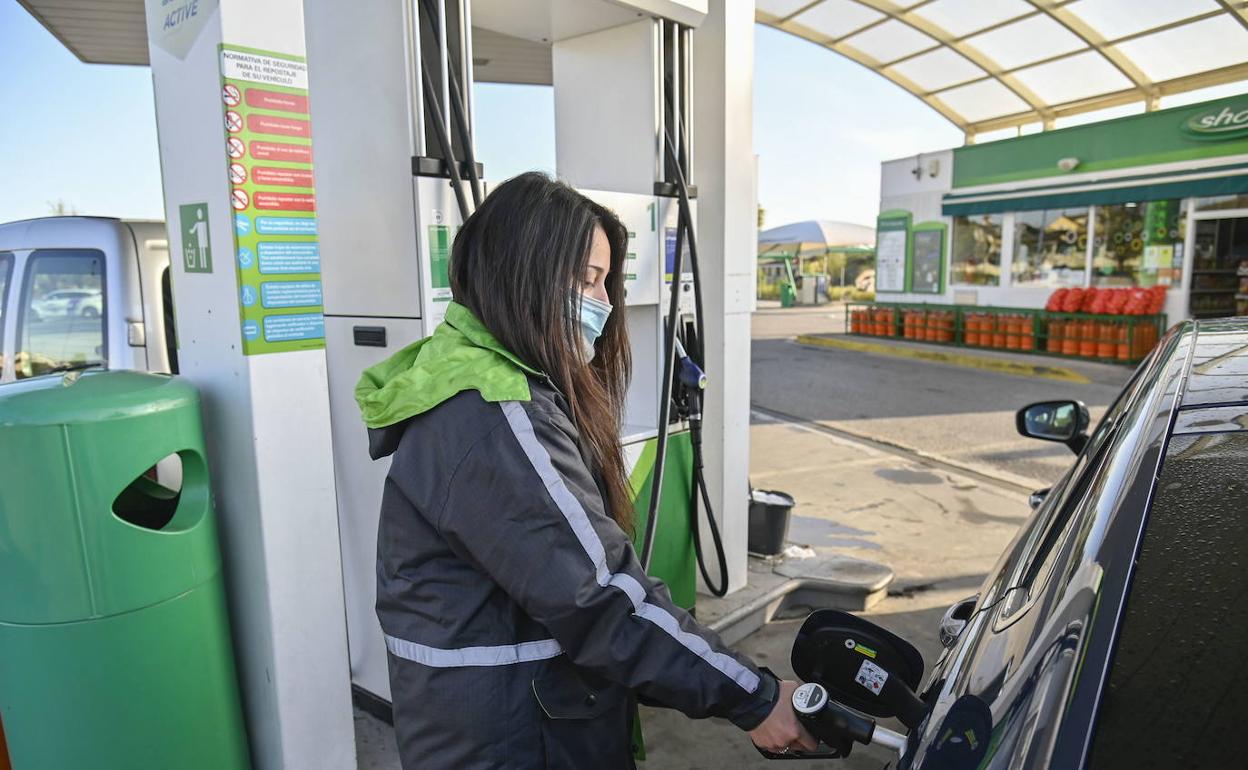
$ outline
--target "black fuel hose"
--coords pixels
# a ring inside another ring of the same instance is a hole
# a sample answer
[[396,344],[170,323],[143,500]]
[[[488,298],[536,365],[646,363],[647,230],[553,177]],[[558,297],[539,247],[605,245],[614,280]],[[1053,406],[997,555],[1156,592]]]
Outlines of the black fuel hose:
[[[667,321],[664,330],[664,362],[659,403],[659,415],[655,465],[652,478],[651,492],[640,557],[643,570],[649,570],[657,525],[666,458],[674,371],[676,330],[678,320],[680,281],[683,265],[683,228],[678,220]],[[669,147],[672,142],[668,136]]]
[[[643,569],[649,568],[660,505],[668,432],[679,298],[683,256],[683,236],[688,235],[691,267],[693,275],[695,322],[699,335],[693,351],[694,363],[702,370],[703,343],[700,336],[704,328],[701,295],[700,271],[698,267],[696,238],[686,180],[675,150],[670,130],[665,132],[666,149],[673,159],[678,192],[679,214],[669,304],[668,324],[665,328],[665,357],[662,391],[660,398],[660,420],[656,460],[641,557]],[[690,529],[699,570],[710,592],[717,597],[726,595],[728,584],[726,559],[721,537],[705,482],[702,449],[701,420],[701,392],[691,388],[688,392],[690,403],[690,435],[693,458],[691,478]],[[704,506],[719,566],[720,582],[716,586],[710,579],[702,549],[698,516],[699,496]]]
[[462,220],[466,221],[469,216],[467,201],[462,189],[462,184],[452,146],[444,124],[444,116],[437,100],[436,95],[426,68],[422,66],[421,71],[424,94],[428,109],[432,113],[435,135],[443,153]]
[[[474,207],[480,207],[482,200],[481,182],[478,175],[472,136],[466,113],[464,97],[455,68],[448,66],[447,70],[449,78],[449,93],[453,122],[456,128],[464,150]],[[435,39],[440,37],[437,11],[433,0],[424,0],[424,4]]]

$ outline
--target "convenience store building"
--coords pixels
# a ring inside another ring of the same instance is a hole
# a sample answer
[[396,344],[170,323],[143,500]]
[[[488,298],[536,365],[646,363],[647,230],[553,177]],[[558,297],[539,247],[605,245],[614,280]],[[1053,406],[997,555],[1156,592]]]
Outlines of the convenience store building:
[[1248,314],[1248,96],[1239,96],[885,162],[882,166],[880,214],[877,224],[877,301],[1040,308],[1057,287],[1168,287],[1165,310],[1170,320]]

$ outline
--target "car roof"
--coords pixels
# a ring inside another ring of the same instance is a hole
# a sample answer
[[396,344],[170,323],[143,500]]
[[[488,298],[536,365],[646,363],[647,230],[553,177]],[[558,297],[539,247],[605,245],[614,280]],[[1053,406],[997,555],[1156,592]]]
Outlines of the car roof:
[[1197,407],[1248,405],[1248,316],[1205,320],[1190,322],[1195,337],[1182,398],[1178,408],[1185,409]]

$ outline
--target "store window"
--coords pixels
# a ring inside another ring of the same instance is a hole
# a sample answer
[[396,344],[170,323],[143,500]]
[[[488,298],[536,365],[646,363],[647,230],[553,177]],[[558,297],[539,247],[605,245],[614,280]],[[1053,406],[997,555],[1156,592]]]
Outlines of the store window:
[[1089,210],[1085,208],[1059,210],[1019,212],[1014,215],[1015,235],[1012,269],[1012,284],[1018,286],[1083,286],[1085,282]]
[[41,250],[32,252],[28,260],[19,320],[18,351],[15,358],[16,376],[20,379],[51,372],[71,370],[106,363],[105,306],[103,271],[103,254],[96,250]]
[[1183,262],[1183,245],[1186,219],[1179,199],[1097,206],[1094,227],[1093,286],[1120,287],[1179,284]]
[[954,216],[951,255],[951,283],[994,286],[999,285],[1002,241],[1002,214],[980,214],[971,216]]
[[1195,206],[1197,211],[1212,211],[1248,209],[1248,194],[1239,194],[1201,198],[1196,199]]

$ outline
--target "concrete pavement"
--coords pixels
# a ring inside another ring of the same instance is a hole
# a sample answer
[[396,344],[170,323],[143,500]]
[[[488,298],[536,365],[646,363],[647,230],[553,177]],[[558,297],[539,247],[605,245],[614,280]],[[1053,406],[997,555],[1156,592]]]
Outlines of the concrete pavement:
[[[884,443],[923,456],[1006,479],[1018,486],[1033,488],[1052,484],[1068,467],[1071,455],[1063,446],[1022,438],[1014,429],[1014,412],[1021,406],[1039,400],[1073,398],[1085,401],[1096,420],[1130,377],[1130,368],[992,351],[976,351],[976,355],[1007,357],[1027,362],[1052,362],[1076,371],[1090,380],[1084,384],[968,368],[946,363],[880,355],[852,350],[820,348],[796,344],[797,335],[836,332],[843,327],[843,311],[835,305],[806,308],[760,310],[754,317],[752,403],[772,412],[835,429],[849,435]],[[919,345],[930,350],[941,346]]]

